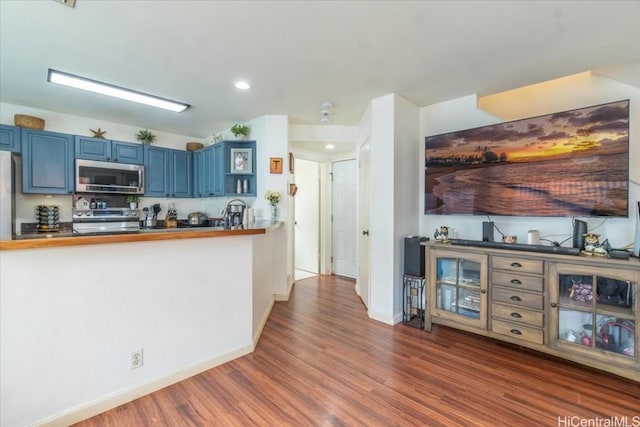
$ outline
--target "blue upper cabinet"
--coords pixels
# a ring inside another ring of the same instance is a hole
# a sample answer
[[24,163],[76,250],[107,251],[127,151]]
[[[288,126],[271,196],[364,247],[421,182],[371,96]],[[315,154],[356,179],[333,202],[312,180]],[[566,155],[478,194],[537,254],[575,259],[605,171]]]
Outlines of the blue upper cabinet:
[[205,149],[196,151],[192,153],[193,171],[193,197],[206,197],[208,193],[204,183],[205,175],[205,165],[204,167]]
[[75,158],[82,159],[102,161],[111,161],[111,140],[81,136],[74,136],[75,154]]
[[21,152],[20,135],[20,130],[21,128],[13,126],[7,125],[0,125],[0,150],[16,152]]
[[143,145],[138,143],[133,143],[118,141],[112,141],[111,154],[112,161],[121,163],[144,165],[144,154]]
[[108,161],[132,164],[143,164],[143,148],[142,144],[138,144],[118,141],[114,141],[98,138],[79,136],[74,136],[75,152],[75,157],[81,159],[104,161]]
[[145,184],[145,195],[159,197],[178,197],[191,198],[193,193],[192,156],[191,152],[157,147],[152,147],[146,144],[144,147],[144,159],[146,183]]
[[73,135],[28,129],[21,129],[22,157],[22,193],[51,194],[69,194],[73,192],[74,174],[73,164],[74,160],[74,146]]
[[171,197],[192,198],[192,181],[193,177],[192,170],[192,153],[190,152],[179,150],[170,150],[169,156],[170,160],[170,166],[169,170],[170,174],[170,181]]
[[224,170],[223,165],[224,157],[223,144],[216,144],[197,151],[193,153],[193,172],[194,186],[193,197],[211,197],[224,196]]
[[224,196],[224,180],[225,176],[224,161],[224,150],[222,144],[217,144],[213,146],[212,153],[212,188],[214,196]]
[[148,145],[144,145],[145,185],[145,196],[170,197],[169,184],[169,152],[166,148],[152,147]]
[[[225,172],[224,177],[224,196],[256,196],[256,141],[223,141],[224,157],[223,164]],[[247,192],[244,191],[244,184],[245,180],[247,184]],[[240,192],[238,192],[238,182],[240,185]]]

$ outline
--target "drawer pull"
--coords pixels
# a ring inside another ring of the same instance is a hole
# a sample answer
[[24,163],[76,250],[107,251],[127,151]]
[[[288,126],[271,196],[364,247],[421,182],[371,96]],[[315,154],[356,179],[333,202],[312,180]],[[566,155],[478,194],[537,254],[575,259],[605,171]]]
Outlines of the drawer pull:
[[509,298],[513,301],[522,301],[522,299],[520,297],[516,296],[512,296]]
[[516,312],[512,312],[510,315],[515,318],[522,318],[522,315],[521,314]]
[[521,268],[522,266],[521,264],[517,262],[510,263],[511,267],[517,268]]
[[516,329],[511,329],[510,332],[515,335],[522,335],[522,332]]
[[556,308],[557,306],[557,304],[556,303],[552,303],[549,305],[553,308]]
[[513,279],[509,282],[512,284],[514,284],[519,285],[523,283],[519,280],[517,279]]

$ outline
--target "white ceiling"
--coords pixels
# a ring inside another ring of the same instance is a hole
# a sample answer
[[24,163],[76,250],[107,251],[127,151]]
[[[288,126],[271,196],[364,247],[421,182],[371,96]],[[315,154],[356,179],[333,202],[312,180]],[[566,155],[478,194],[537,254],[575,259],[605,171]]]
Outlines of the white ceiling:
[[[331,125],[356,125],[372,99],[393,92],[421,106],[476,93],[485,95],[592,69],[640,88],[640,1],[194,1],[113,1],[77,0],[73,9],[50,0],[14,1],[0,0],[0,101],[202,138],[241,122],[267,114],[288,114],[292,123],[320,124],[320,106],[325,99],[334,103]],[[192,104],[190,109],[178,114],[87,93],[45,82],[48,67]],[[248,93],[240,93],[232,84],[242,77],[254,86]]]

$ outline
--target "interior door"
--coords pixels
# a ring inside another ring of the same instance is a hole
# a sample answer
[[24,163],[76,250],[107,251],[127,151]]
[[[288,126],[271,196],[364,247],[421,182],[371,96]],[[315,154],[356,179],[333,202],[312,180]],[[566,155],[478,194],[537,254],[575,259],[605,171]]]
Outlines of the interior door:
[[333,163],[333,233],[333,274],[349,277],[356,278],[357,267],[356,250],[357,235],[356,222],[357,182],[356,184],[357,160],[338,161]]
[[369,303],[369,221],[370,197],[370,173],[369,169],[370,155],[370,147],[368,139],[359,148],[358,190],[358,274],[356,284],[358,293],[365,306],[368,307]]
[[296,159],[295,168],[295,177],[298,188],[295,198],[295,269],[302,270],[315,274],[319,273],[320,220],[320,184],[319,163],[301,159]]

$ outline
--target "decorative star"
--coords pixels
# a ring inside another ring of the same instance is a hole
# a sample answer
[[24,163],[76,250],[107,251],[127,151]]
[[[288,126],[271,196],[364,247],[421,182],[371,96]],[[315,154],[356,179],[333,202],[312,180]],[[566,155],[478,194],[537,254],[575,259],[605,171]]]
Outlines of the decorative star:
[[99,128],[96,130],[90,129],[91,132],[93,132],[95,138],[104,139],[104,134],[108,131],[104,130],[106,131],[101,130],[101,128]]

